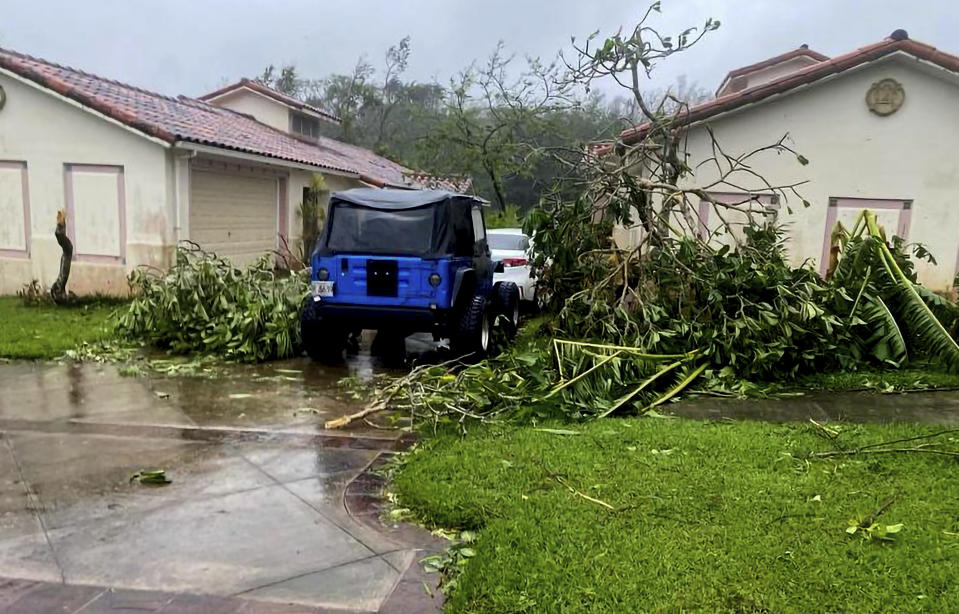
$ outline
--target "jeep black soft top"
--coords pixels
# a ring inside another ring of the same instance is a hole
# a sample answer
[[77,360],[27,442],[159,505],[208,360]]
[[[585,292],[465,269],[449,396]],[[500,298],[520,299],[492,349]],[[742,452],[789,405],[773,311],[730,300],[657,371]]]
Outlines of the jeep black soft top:
[[477,204],[488,206],[488,201],[477,197],[440,190],[413,190],[357,188],[334,193],[331,197],[327,224],[315,250],[322,256],[349,253],[384,254],[437,258],[461,256],[472,256],[474,241],[470,210]]

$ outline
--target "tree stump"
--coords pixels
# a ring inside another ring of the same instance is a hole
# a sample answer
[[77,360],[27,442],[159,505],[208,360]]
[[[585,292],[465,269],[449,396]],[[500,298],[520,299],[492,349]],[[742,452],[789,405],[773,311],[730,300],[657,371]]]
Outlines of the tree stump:
[[73,251],[73,245],[66,233],[66,217],[63,210],[57,211],[57,224],[55,232],[56,239],[61,248],[62,252],[59,274],[56,280],[51,287],[51,296],[55,303],[60,304],[67,302],[69,298],[66,288],[67,282],[70,274]]

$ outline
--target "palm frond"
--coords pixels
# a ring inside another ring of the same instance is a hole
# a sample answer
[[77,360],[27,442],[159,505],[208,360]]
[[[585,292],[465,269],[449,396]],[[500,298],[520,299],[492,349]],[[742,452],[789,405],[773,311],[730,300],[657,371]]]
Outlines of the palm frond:
[[644,413],[655,407],[660,405],[666,402],[678,394],[690,384],[705,370],[709,363],[705,362],[695,369],[673,387],[647,406],[642,409],[640,413]]
[[[923,299],[918,285],[912,282],[899,266],[885,241],[878,242],[881,260],[892,284],[892,297],[899,321],[930,358],[937,360],[949,369],[959,371],[959,345],[950,334]],[[875,238],[882,238],[882,233],[878,226],[874,213],[866,211],[866,221],[871,235]]]
[[936,293],[923,286],[918,286],[917,289],[922,299],[947,330],[954,339],[959,333],[959,303],[958,303]]
[[861,309],[860,315],[873,332],[872,336],[865,341],[869,350],[877,360],[893,364],[898,367],[908,360],[907,342],[900,327],[893,314],[884,301],[879,296],[870,296],[864,302]]
[[614,412],[633,399],[657,379],[681,365],[684,361],[677,361],[663,367],[651,376],[642,382],[639,386],[620,398],[608,409],[598,416],[600,419],[606,417]]

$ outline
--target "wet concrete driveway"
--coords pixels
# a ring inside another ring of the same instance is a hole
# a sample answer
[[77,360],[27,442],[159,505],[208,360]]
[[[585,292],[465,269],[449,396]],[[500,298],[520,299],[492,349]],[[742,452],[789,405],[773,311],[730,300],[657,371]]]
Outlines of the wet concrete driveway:
[[[344,504],[343,489],[381,455],[399,448],[399,432],[364,427],[345,432],[321,430],[324,420],[356,410],[357,404],[337,398],[335,380],[349,373],[344,369],[327,369],[299,360],[262,367],[236,367],[222,378],[123,377],[110,365],[14,363],[0,364],[0,577],[16,580],[9,586],[0,583],[0,612],[18,603],[29,612],[29,595],[15,599],[24,582],[47,583],[93,591],[76,607],[61,603],[54,611],[102,611],[91,606],[120,590],[160,591],[171,597],[150,611],[187,611],[170,602],[187,594],[199,611],[250,611],[249,606],[284,608],[277,604],[298,604],[296,611],[379,611],[417,555],[418,540],[409,531],[391,531],[373,522],[361,522]],[[173,482],[164,487],[129,482],[134,471],[163,467]],[[204,596],[247,600],[215,606],[202,607]],[[363,371],[372,367],[361,360],[351,367]]]

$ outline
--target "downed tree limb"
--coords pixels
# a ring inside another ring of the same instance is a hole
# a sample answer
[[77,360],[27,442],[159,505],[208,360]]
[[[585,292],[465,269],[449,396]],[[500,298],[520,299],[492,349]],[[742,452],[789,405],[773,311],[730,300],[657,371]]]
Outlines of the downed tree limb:
[[437,365],[422,365],[411,370],[409,374],[394,381],[386,388],[384,396],[374,400],[363,409],[357,412],[324,422],[324,429],[333,430],[345,427],[352,423],[384,410],[388,409],[390,403],[397,394],[401,391],[407,390],[408,385],[415,380],[424,370],[437,366],[442,368],[463,362],[460,357]]
[[959,452],[943,450],[921,446],[898,448],[880,448],[864,449],[840,450],[821,452],[815,452],[811,453],[811,457],[823,458],[846,455],[871,454],[898,453],[924,453],[955,457],[959,457]]
[[601,500],[594,498],[579,491],[567,483],[560,476],[553,475],[552,478],[560,484],[565,487],[573,494],[593,503],[600,505],[612,511],[616,511],[616,508],[609,504]]
[[331,420],[325,422],[324,428],[330,430],[342,428],[357,420],[363,419],[370,415],[383,410],[387,408],[389,399],[380,401],[371,404],[362,410],[354,413]]
[[930,447],[938,444],[927,443],[909,447],[892,447],[900,444],[931,439],[959,432],[959,428],[946,429],[934,433],[870,444],[850,449],[842,449],[838,439],[838,432],[810,419],[819,434],[823,434],[838,448],[830,451],[810,452],[809,458],[825,458],[839,456],[848,456],[862,454],[909,453],[923,453],[959,457],[959,451],[944,450]]

